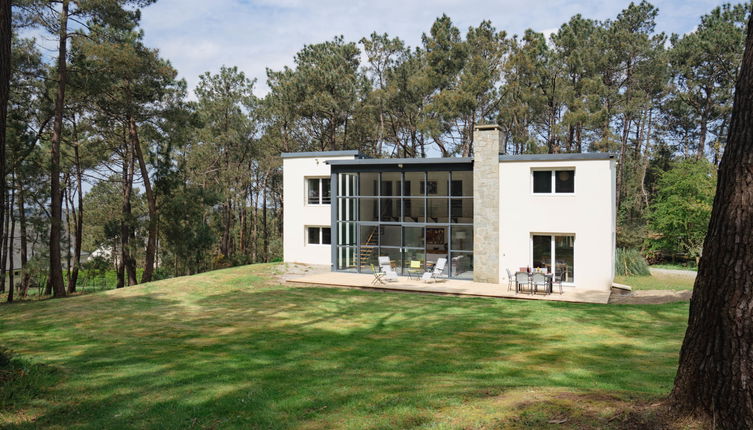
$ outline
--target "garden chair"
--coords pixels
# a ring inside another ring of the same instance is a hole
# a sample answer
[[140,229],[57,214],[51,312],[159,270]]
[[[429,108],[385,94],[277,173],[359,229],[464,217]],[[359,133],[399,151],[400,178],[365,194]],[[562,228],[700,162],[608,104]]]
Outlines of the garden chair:
[[407,271],[408,275],[411,280],[414,276],[418,279],[419,279],[422,272],[421,271],[421,261],[417,260],[411,260],[409,269]]
[[384,274],[383,278],[389,282],[398,282],[398,275],[396,271],[392,267],[389,257],[383,256],[378,257],[378,262],[381,270]]
[[528,272],[515,272],[516,294],[522,291],[524,286],[529,286],[530,291],[530,278]]
[[544,288],[545,293],[550,293],[549,283],[549,279],[544,273],[534,272],[531,278],[531,284],[536,293],[538,293],[539,286]]
[[384,285],[385,283],[383,279],[385,275],[385,273],[384,273],[379,270],[372,264],[371,263],[371,267],[374,277],[374,278],[371,283],[372,287],[373,285],[377,285],[379,284]]
[[434,266],[432,271],[424,273],[421,278],[425,283],[433,279],[436,283],[436,279],[437,280],[444,270],[447,262],[447,258],[439,258]]
[[559,288],[559,290],[560,294],[563,294],[563,290],[562,283],[565,273],[564,271],[560,271],[555,274],[553,278],[552,283],[554,285],[556,284]]
[[506,268],[506,270],[508,281],[508,291],[509,291],[513,288],[514,278],[512,274],[508,268]]

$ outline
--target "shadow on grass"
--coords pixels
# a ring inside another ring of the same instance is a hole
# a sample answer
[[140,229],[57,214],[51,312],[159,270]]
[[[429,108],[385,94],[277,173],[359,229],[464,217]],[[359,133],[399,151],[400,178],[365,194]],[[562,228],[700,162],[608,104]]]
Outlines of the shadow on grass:
[[54,425],[64,428],[178,428],[195,427],[288,428],[301,426],[371,428],[414,427],[435,422],[438,411],[521,387],[563,387],[574,390],[604,390],[656,396],[669,390],[685,325],[687,303],[656,306],[612,306],[445,297],[306,287],[249,289],[238,284],[233,291],[190,295],[194,299],[174,298],[162,291],[142,296],[92,295],[83,302],[65,301],[28,310],[23,319],[0,322],[0,341],[67,370],[67,379],[51,389],[35,422],[19,423],[20,428]]

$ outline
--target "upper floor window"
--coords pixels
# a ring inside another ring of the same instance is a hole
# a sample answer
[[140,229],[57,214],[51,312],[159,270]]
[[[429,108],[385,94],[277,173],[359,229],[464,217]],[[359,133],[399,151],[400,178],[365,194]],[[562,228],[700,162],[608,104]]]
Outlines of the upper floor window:
[[331,197],[330,178],[309,178],[307,181],[307,202],[311,205],[331,204]]
[[539,194],[566,193],[572,194],[575,190],[575,169],[562,169],[560,170],[536,170],[532,171],[533,181],[533,193]]

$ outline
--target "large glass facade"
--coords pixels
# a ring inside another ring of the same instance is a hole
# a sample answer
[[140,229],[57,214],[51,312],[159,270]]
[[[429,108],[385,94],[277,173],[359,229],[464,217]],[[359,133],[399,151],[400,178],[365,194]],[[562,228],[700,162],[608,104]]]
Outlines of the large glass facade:
[[448,260],[443,276],[464,279],[473,279],[473,173],[469,166],[454,166],[448,170],[416,169],[405,171],[359,172],[337,173],[336,216],[337,231],[336,270],[370,273],[380,256],[388,257],[397,272],[406,276],[408,270],[430,270],[440,257]]

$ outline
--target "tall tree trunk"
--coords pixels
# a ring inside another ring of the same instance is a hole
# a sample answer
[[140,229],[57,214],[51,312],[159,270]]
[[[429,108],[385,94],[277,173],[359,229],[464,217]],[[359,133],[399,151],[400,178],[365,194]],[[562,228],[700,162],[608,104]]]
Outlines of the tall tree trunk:
[[267,192],[267,177],[265,174],[265,179],[263,185],[262,195],[263,201],[262,207],[263,227],[264,253],[264,262],[269,262],[269,230],[268,225]]
[[78,141],[74,146],[74,157],[76,180],[77,209],[71,202],[73,210],[74,220],[74,232],[75,230],[74,241],[73,266],[68,287],[69,292],[75,292],[77,283],[78,275],[80,270],[83,232],[83,200],[82,177],[82,172]]
[[[259,218],[258,213],[259,193],[256,189],[252,196],[253,217],[252,224],[252,242],[253,246],[252,253],[252,262],[256,263],[259,259],[258,232],[258,222]],[[257,176],[257,188],[259,186],[258,177],[258,173]]]
[[[9,227],[10,217],[6,215],[4,218],[2,243],[0,251],[0,292],[6,292],[6,284],[8,269],[7,261],[9,237],[11,234]],[[9,199],[5,199],[5,204],[2,211],[6,214],[10,212],[8,207]]]
[[131,206],[132,185],[134,169],[133,162],[133,152],[130,144],[126,143],[124,148],[123,171],[122,173],[123,177],[122,202],[121,211],[122,209],[121,229],[120,234],[121,238],[121,252],[123,269],[127,278],[127,285],[133,285],[137,284],[135,265],[135,261],[133,256],[130,242],[133,225]]
[[27,267],[28,261],[27,227],[26,222],[25,205],[24,198],[25,198],[23,184],[17,180],[16,185],[18,194],[17,201],[20,229],[19,233],[20,237],[20,261],[22,272],[22,279],[20,284],[21,298],[25,297],[30,284],[30,274]]
[[62,192],[60,186],[60,152],[62,137],[64,104],[67,75],[67,41],[68,37],[67,28],[68,20],[69,0],[63,0],[59,20],[59,36],[57,67],[57,93],[55,103],[53,127],[51,142],[50,179],[51,203],[51,218],[49,246],[49,279],[54,297],[65,297],[65,287],[63,281],[61,258],[62,210]]
[[64,174],[66,187],[63,191],[63,199],[64,203],[66,228],[65,232],[66,240],[66,246],[65,250],[66,260],[66,278],[68,286],[68,291],[70,292],[71,271],[72,261],[72,255],[71,251],[72,239],[71,232],[72,232],[70,204],[71,200],[71,190],[70,177],[67,173],[65,176]]
[[670,397],[674,405],[685,411],[707,413],[716,427],[723,429],[753,429],[753,295],[753,192],[753,17],[749,19],[745,53],[736,88],[727,145],[719,167],[717,188],[708,230],[691,301],[688,326],[680,354],[680,360],[673,390]]
[[129,135],[134,152],[139,164],[140,173],[143,181],[147,202],[149,220],[147,244],[145,256],[144,270],[142,276],[141,282],[151,282],[154,270],[157,240],[157,226],[158,220],[156,198],[152,188],[150,179],[143,154],[140,145],[137,126],[134,118],[129,118]]
[[[9,274],[8,279],[9,283],[8,288],[8,294],[7,301],[12,303],[14,299],[15,281],[15,261],[14,257],[15,241],[15,217],[13,212],[14,206],[15,191],[14,187],[11,187],[11,192],[10,201],[8,205],[8,216],[10,219],[10,223],[8,247],[7,253],[9,262]],[[15,183],[15,174],[13,174],[11,183]]]
[[[11,8],[11,0],[0,0],[0,208],[5,208],[4,202],[6,190],[6,126],[11,74],[11,43],[12,39]],[[4,215],[4,211],[0,209],[0,238],[3,238]]]

